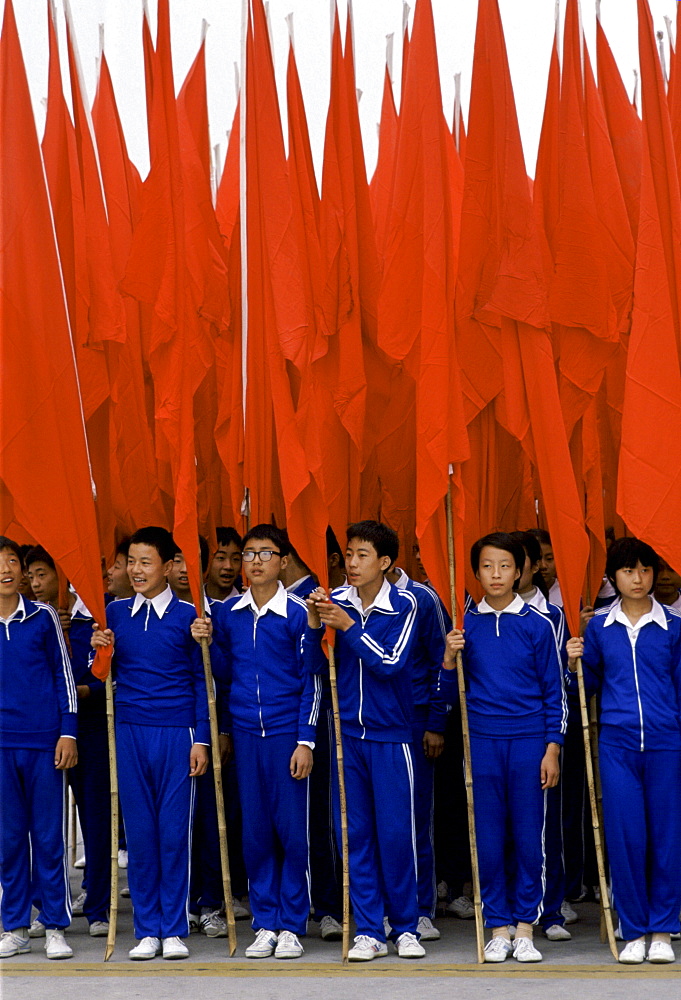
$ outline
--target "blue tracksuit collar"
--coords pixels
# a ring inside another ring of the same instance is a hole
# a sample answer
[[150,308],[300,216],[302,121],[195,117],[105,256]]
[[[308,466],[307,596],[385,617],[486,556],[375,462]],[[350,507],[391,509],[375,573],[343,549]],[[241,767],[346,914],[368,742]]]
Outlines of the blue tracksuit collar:
[[131,601],[131,617],[135,615],[146,603],[148,599],[152,607],[160,620],[173,602],[177,603],[179,600],[168,585],[161,593],[150,599],[145,598],[143,595],[138,593]]
[[530,605],[526,604],[518,594],[515,594],[513,601],[499,613],[487,603],[486,598],[483,598],[476,607],[471,609],[470,613],[475,614],[497,614],[497,615],[510,613],[520,615],[528,614],[530,610]]
[[658,625],[666,631],[668,630],[667,617],[665,609],[651,596],[652,604],[651,611],[646,614],[633,626],[622,609],[621,602],[621,598],[614,602],[612,606],[608,609],[608,613],[603,625],[604,628],[609,626],[616,622],[624,625],[630,630],[638,631],[647,624],[654,623]]
[[356,587],[348,585],[334,592],[334,597],[337,603],[353,608],[365,617],[372,611],[393,615],[398,614],[397,607],[397,588],[385,579],[374,601],[367,609],[363,609],[361,598]]

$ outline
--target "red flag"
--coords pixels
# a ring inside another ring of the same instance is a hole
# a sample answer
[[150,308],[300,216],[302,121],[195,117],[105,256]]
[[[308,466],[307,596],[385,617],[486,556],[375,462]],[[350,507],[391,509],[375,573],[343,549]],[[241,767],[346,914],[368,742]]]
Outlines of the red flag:
[[395,154],[398,132],[398,117],[394,99],[392,83],[389,69],[386,65],[384,81],[381,117],[379,131],[379,148],[377,164],[370,186],[371,198],[376,230],[376,239],[379,255],[382,256],[385,248],[386,228],[393,185]]
[[50,552],[99,623],[105,622],[102,576],[91,477],[66,303],[44,173],[12,3],[6,0],[0,47],[0,307],[0,362],[2,370],[2,436],[0,440],[0,476],[13,501],[15,519]]

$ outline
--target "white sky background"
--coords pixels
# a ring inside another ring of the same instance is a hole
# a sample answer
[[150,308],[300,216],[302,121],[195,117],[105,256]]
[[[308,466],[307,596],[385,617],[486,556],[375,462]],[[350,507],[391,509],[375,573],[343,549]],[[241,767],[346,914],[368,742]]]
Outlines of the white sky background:
[[[144,176],[148,169],[148,158],[141,30],[142,0],[71,0],[77,39],[90,102],[95,92],[100,23],[104,23],[105,47],[131,157]],[[170,0],[176,91],[180,87],[200,44],[202,18],[208,20],[207,51],[208,96],[212,143],[220,143],[222,161],[235,107],[234,63],[240,60],[241,0]],[[270,0],[269,6],[284,131],[285,127],[285,77],[288,48],[287,14],[293,11],[296,51],[317,171],[321,165],[330,76],[330,0]],[[544,105],[547,75],[554,28],[554,0],[499,0],[528,171],[533,176]],[[375,167],[385,60],[385,36],[394,31],[394,77],[398,101],[401,62],[402,0],[354,0],[357,86],[363,91],[360,112],[369,176]],[[444,108],[451,123],[454,94],[454,73],[462,72],[463,113],[467,116],[478,0],[433,0]],[[47,0],[13,0],[40,136],[44,126],[48,63]],[[602,22],[630,95],[633,90],[634,68],[638,67],[636,0],[602,0]],[[665,29],[664,15],[676,19],[677,0],[650,0],[656,30]],[[595,7],[587,0],[581,10],[595,71]],[[156,30],[156,0],[149,0],[153,36]],[[62,42],[64,37],[62,0],[56,0]],[[347,0],[339,0],[341,23],[344,28]],[[62,68],[68,76],[63,43]],[[561,21],[564,15],[565,0],[561,0]]]

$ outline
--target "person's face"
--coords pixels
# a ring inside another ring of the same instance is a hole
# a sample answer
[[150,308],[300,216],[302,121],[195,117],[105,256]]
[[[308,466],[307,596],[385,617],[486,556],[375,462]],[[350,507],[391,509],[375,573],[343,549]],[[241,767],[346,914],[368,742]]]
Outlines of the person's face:
[[[288,561],[287,557],[281,555],[277,545],[271,539],[251,539],[243,549],[244,556],[250,553],[254,553],[253,561],[243,560],[243,567],[245,575],[249,583],[256,586],[264,586],[277,582],[281,571],[286,565]],[[261,560],[259,553],[266,552],[272,552],[271,558],[265,561]]]
[[660,559],[660,566],[655,588],[655,592],[663,602],[667,601],[672,603],[677,599],[679,591],[681,588],[681,575],[678,573],[664,561]]
[[11,597],[18,593],[24,576],[19,558],[13,550],[6,548],[0,549],[0,596],[4,598]]
[[168,582],[175,593],[183,595],[189,592],[189,582],[185,558],[182,553],[178,552],[174,557],[168,577]]
[[233,541],[228,544],[220,546],[214,554],[209,571],[209,582],[218,588],[227,592],[232,589],[236,578],[242,569],[242,557],[240,549]]
[[32,590],[37,600],[44,603],[53,603],[58,600],[59,592],[59,583],[58,576],[55,570],[45,562],[41,561],[37,561],[32,563],[28,569],[28,575]]
[[504,550],[491,546],[484,546],[480,553],[479,567],[476,576],[488,597],[503,598],[509,596],[513,591],[513,584],[520,576],[520,572],[517,568],[512,554]]
[[526,553],[525,561],[522,573],[520,577],[518,588],[518,593],[523,593],[532,588],[532,580],[534,575],[538,570],[539,564],[531,562],[530,558]]
[[653,586],[653,579],[654,575],[652,567],[643,566],[639,559],[635,567],[623,567],[617,570],[615,574],[616,587],[623,598],[634,600],[640,599],[648,595]]
[[147,544],[137,543],[130,546],[127,563],[128,577],[135,593],[139,593],[146,598],[151,598],[161,593],[166,587],[168,575],[173,565],[173,560],[164,562],[156,548]]
[[113,564],[107,571],[107,589],[109,593],[115,597],[125,597],[129,595],[131,586],[127,570],[127,558],[122,553],[118,553]]
[[349,584],[357,588],[373,584],[384,576],[391,564],[390,556],[379,557],[375,548],[372,543],[358,538],[348,540],[345,557],[346,572]]
[[538,567],[549,589],[556,580],[556,571],[554,555],[551,545],[541,543],[541,558]]

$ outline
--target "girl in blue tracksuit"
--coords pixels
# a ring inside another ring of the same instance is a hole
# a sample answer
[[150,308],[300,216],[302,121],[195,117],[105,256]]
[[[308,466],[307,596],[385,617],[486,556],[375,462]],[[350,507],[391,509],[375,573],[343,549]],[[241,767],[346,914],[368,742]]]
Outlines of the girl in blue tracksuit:
[[632,537],[616,540],[609,549],[605,572],[620,597],[611,607],[599,610],[589,623],[583,640],[575,638],[568,641],[569,669],[576,672],[578,656],[582,656],[587,695],[600,692],[600,727],[599,745],[605,831],[612,877],[612,891],[626,945],[619,958],[626,964],[638,964],[646,958],[645,934],[653,935],[647,958],[656,963],[675,961],[669,934],[678,932],[681,901],[681,642],[681,615],[652,598],[659,564],[657,554],[646,544]]
[[[532,925],[541,918],[545,883],[544,839],[547,789],[555,787],[559,778],[559,756],[566,725],[567,712],[561,667],[554,630],[549,618],[515,593],[525,560],[525,550],[506,533],[493,533],[477,541],[471,551],[472,567],[486,594],[482,601],[464,616],[465,641],[462,630],[453,630],[448,637],[442,681],[452,685],[456,652],[464,649],[465,668],[482,903],[486,924],[493,928],[493,937],[484,950],[486,961],[501,962],[511,953],[521,962],[540,961],[542,956],[532,943]],[[511,831],[517,868],[514,884],[509,884],[506,872],[507,830]],[[517,925],[515,946],[511,945],[508,926]]]

